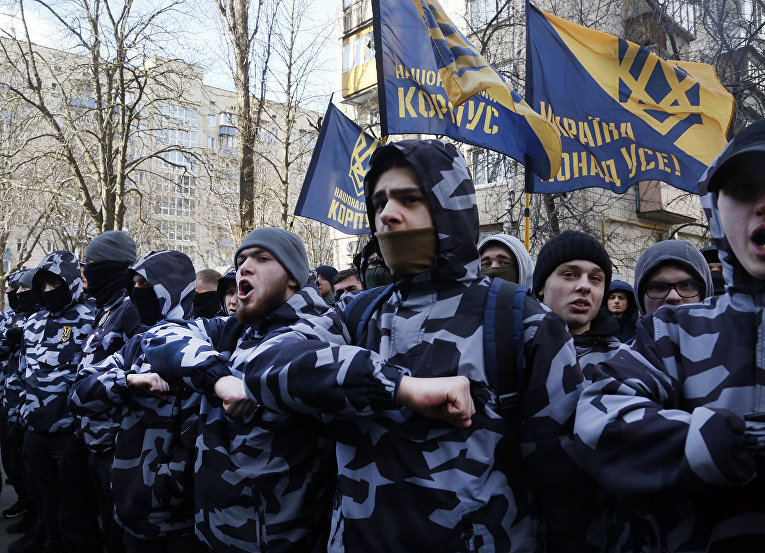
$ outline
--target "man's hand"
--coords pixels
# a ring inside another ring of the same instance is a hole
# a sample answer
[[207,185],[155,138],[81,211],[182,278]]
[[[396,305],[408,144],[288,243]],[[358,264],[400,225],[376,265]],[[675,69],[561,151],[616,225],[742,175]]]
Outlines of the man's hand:
[[258,404],[248,397],[245,392],[244,381],[232,375],[222,377],[216,381],[214,388],[214,392],[223,403],[223,407],[227,414],[232,417],[239,417],[251,413]]
[[455,426],[466,428],[470,426],[475,409],[470,390],[469,380],[463,376],[431,378],[419,378],[411,377],[404,375],[400,382],[396,399],[399,405],[408,407],[428,417],[445,421]]
[[142,373],[140,374],[127,374],[126,381],[128,386],[159,398],[165,400],[170,389],[169,384],[156,373]]

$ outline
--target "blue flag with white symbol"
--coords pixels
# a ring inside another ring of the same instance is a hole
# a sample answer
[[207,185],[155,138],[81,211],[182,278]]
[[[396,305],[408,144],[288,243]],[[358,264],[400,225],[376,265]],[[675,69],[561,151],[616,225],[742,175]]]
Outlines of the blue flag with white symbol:
[[330,102],[323,121],[312,157],[295,210],[295,214],[322,222],[347,234],[365,234],[370,232],[366,211],[364,192],[364,178],[368,169],[370,157],[380,142],[366,134],[361,127],[349,119]]
[[531,106],[556,125],[561,134],[562,156],[560,171],[552,179],[544,180],[534,176],[530,192],[559,193],[587,187],[603,187],[621,194],[639,181],[658,180],[688,192],[696,192],[696,185],[707,166],[720,152],[726,143],[725,137],[733,112],[733,98],[720,83],[712,67],[706,64],[663,60],[648,50],[618,37],[583,27],[547,13],[527,4],[527,99]]

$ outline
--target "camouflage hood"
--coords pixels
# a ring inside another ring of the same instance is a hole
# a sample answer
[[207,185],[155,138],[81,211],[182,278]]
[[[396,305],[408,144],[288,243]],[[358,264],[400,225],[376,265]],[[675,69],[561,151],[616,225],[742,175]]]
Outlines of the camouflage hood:
[[[477,249],[479,222],[475,190],[466,160],[454,145],[440,140],[407,140],[393,143],[377,149],[371,161],[372,165],[396,148],[412,166],[418,175],[429,204],[431,216],[437,233],[438,247],[434,264],[430,270],[414,277],[414,281],[430,280],[441,281],[468,281],[479,277],[480,263]],[[374,213],[371,199],[373,191],[365,179],[365,194],[368,214]],[[374,217],[370,217],[371,232],[376,232]],[[374,172],[370,169],[367,178]]]
[[152,252],[141,257],[127,269],[127,283],[128,293],[133,287],[133,276],[137,274],[143,277],[152,287],[159,301],[160,319],[171,318],[185,319],[190,318],[193,310],[193,302],[196,274],[192,263],[188,256],[178,251],[164,250],[166,251]]
[[733,291],[749,293],[754,293],[765,291],[765,281],[754,278],[741,266],[730,247],[723,228],[718,208],[718,198],[719,190],[709,191],[709,185],[718,169],[726,159],[725,154],[730,146],[730,143],[706,170],[698,185],[698,191],[704,211],[709,223],[710,231],[718,251],[719,259],[723,266],[723,274],[727,286],[733,286]]
[[38,297],[42,297],[42,289],[40,285],[41,281],[50,274],[55,275],[63,279],[63,280],[70,290],[72,298],[72,303],[78,303],[84,300],[85,296],[82,281],[80,275],[79,261],[71,251],[55,251],[43,258],[39,265],[33,279],[33,289]]
[[14,290],[18,288],[21,278],[27,270],[23,268],[23,270],[16,271],[7,276],[7,282],[8,286],[12,287]]

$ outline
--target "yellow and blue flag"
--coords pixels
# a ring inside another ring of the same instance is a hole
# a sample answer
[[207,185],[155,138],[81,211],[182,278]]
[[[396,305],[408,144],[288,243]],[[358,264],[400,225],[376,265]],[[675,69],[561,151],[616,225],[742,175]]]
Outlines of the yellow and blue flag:
[[507,155],[521,162],[545,179],[557,174],[560,161],[560,139],[556,127],[529,107],[520,95],[509,87],[498,72],[483,58],[448,18],[437,0],[373,0],[375,40],[382,134],[413,134],[445,135],[459,141],[487,148]]
[[603,187],[621,194],[638,181],[658,180],[687,191],[696,192],[696,184],[707,166],[719,153],[726,144],[725,136],[733,114],[734,98],[720,83],[713,68],[706,64],[663,60],[650,51],[624,39],[583,27],[540,10],[527,2],[527,101],[559,129],[563,148],[560,171],[550,180],[530,179],[529,192],[558,193],[589,187]]
[[365,133],[361,127],[349,119],[330,102],[322,123],[317,141],[295,209],[295,214],[322,222],[347,234],[365,234],[370,232],[367,216],[364,192],[364,178],[368,169],[370,157],[379,144],[378,140]]

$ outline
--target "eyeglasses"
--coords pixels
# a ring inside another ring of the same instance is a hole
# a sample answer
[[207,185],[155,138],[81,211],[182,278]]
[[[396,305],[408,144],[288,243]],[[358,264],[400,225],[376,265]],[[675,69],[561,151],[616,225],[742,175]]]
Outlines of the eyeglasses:
[[673,288],[676,291],[681,298],[691,298],[700,294],[702,286],[699,282],[691,280],[674,283],[649,283],[646,287],[646,293],[650,299],[665,299]]

